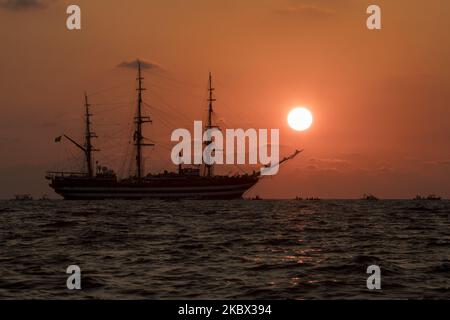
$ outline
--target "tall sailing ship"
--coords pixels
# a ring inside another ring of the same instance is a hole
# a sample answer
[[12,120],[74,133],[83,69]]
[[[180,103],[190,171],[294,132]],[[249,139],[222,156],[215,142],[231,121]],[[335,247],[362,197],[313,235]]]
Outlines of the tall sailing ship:
[[[166,172],[159,174],[145,174],[143,168],[143,148],[154,145],[145,142],[143,131],[143,125],[151,122],[150,117],[142,115],[143,93],[143,79],[141,69],[141,63],[137,61],[138,66],[137,89],[137,111],[134,119],[135,129],[133,135],[134,146],[136,155],[135,160],[135,166],[136,170],[134,175],[121,180],[112,170],[104,170],[97,166],[94,172],[93,157],[93,152],[98,151],[92,144],[92,139],[98,137],[92,132],[91,113],[87,95],[85,93],[85,131],[84,144],[79,143],[65,134],[57,139],[65,138],[83,152],[86,165],[86,172],[48,172],[46,178],[56,193],[69,200],[134,199],[237,199],[256,184],[261,176],[259,172],[231,176],[227,175],[215,175],[213,165],[203,164],[202,168],[179,165],[177,172]],[[209,77],[208,115],[205,130],[215,128],[212,119],[214,100],[211,73]],[[281,160],[278,165],[299,155],[300,151],[296,150],[292,155]]]

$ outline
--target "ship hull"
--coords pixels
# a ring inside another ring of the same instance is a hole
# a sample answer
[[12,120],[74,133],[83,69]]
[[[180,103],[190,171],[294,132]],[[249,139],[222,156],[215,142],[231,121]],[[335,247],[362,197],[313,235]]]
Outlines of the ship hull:
[[95,180],[87,181],[72,179],[67,179],[53,180],[51,186],[57,194],[68,200],[94,200],[117,199],[128,199],[132,200],[145,199],[169,199],[173,200],[186,199],[238,199],[242,198],[243,194],[256,184],[257,179],[246,179],[243,181],[232,181],[227,180],[209,183],[206,181],[154,181],[147,183],[138,184],[134,183],[125,183]]
[[239,199],[253,185],[248,184],[246,185],[238,185],[226,188],[214,188],[214,187],[206,189],[192,188],[180,188],[174,189],[168,188],[164,189],[152,188],[74,188],[62,188],[54,190],[66,200],[93,200],[116,199],[202,199]]

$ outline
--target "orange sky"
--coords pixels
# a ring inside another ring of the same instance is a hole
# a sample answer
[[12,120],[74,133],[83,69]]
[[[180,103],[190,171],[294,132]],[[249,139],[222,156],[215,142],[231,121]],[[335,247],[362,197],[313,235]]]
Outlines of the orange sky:
[[[163,111],[151,113],[156,123],[147,133],[161,144],[148,157],[149,170],[162,170],[170,152],[162,146],[168,144],[170,128],[192,126],[192,121],[203,116],[207,73],[212,70],[216,83],[217,111],[224,122],[232,127],[280,128],[283,155],[299,147],[306,149],[303,155],[284,166],[276,177],[266,178],[252,192],[264,197],[318,196],[328,198],[355,198],[367,193],[389,198],[409,198],[419,193],[435,193],[450,198],[450,69],[449,58],[450,2],[443,0],[418,1],[412,0],[378,1],[346,0],[231,0],[223,1],[189,0],[146,0],[46,1],[44,6],[4,6],[5,2],[20,4],[20,0],[0,0],[0,67],[0,103],[2,114],[0,121],[1,174],[0,197],[10,197],[16,193],[52,194],[43,177],[47,169],[59,169],[68,154],[76,155],[76,150],[53,143],[53,138],[63,132],[81,139],[82,96],[85,89],[92,94],[95,130],[101,136],[97,142],[102,151],[97,158],[104,164],[117,167],[127,146],[125,134],[133,113],[134,71],[116,66],[137,57],[159,66],[146,71],[146,101]],[[287,128],[286,118],[288,111],[296,105],[308,105],[315,117],[315,123],[309,131],[299,133]],[[370,32],[365,25],[367,6],[374,2],[382,7],[383,30]],[[82,31],[68,31],[65,27],[66,7],[74,3],[80,5],[82,12]]]

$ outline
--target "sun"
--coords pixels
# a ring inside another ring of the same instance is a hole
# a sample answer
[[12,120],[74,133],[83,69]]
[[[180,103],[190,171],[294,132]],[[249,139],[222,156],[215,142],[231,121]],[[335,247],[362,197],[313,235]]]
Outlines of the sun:
[[289,113],[287,118],[289,126],[293,129],[297,131],[304,131],[310,128],[313,122],[313,117],[311,112],[306,108],[301,107],[297,107],[297,108],[292,109]]

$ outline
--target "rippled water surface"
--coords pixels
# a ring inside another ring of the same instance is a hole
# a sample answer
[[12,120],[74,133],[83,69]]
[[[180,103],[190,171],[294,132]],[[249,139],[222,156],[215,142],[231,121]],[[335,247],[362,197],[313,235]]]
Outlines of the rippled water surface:
[[[450,201],[423,202],[413,201],[321,201],[317,202],[297,201],[187,201],[174,202],[156,201],[77,202],[55,201],[9,202],[0,202],[0,298],[67,299],[101,298],[136,299],[319,299],[450,298],[450,230],[449,223]],[[74,264],[80,266],[82,274],[82,291],[69,291],[66,287],[66,267]],[[369,291],[366,286],[366,268],[373,264],[381,266],[382,291]]]

